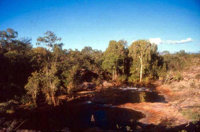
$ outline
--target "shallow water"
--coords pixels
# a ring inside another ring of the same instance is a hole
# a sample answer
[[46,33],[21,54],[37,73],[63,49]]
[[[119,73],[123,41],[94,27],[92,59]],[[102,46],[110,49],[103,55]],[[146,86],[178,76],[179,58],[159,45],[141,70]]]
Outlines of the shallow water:
[[131,88],[116,88],[108,89],[104,90],[99,93],[96,93],[96,94],[93,99],[93,100],[95,103],[106,104],[118,105],[126,103],[131,103],[148,102],[165,102],[165,100],[163,96],[158,95],[158,93],[150,89],[146,88],[133,88],[129,87]]
[[22,118],[26,120],[20,127],[19,129],[23,129],[40,130],[47,131],[51,130],[56,131],[64,130],[68,129],[72,131],[84,131],[93,128],[103,130],[120,130],[124,131],[131,130],[135,130],[137,125],[138,125],[137,121],[145,116],[141,113],[136,111],[115,107],[118,105],[126,103],[147,102],[164,102],[164,97],[160,96],[155,92],[149,89],[143,88],[109,88],[111,89],[102,90],[101,92],[95,93],[94,97],[87,98],[83,98],[69,102],[63,102],[62,106],[44,108],[39,110],[31,111],[24,111],[25,114],[23,116],[19,116],[16,118]]

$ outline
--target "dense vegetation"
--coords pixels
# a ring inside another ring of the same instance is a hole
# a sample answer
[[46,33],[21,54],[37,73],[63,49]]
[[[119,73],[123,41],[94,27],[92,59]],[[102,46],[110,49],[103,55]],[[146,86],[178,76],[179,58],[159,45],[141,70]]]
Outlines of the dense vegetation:
[[[34,49],[31,44],[31,40],[26,38],[20,39],[17,37],[18,33],[12,29],[8,29],[5,31],[0,31],[0,92],[0,101],[7,101],[11,99],[17,100],[22,103],[33,102],[37,107],[37,103],[40,98],[44,98],[48,104],[57,105],[58,103],[57,97],[60,95],[65,94],[69,95],[76,91],[81,90],[83,82],[90,82],[94,87],[101,86],[105,80],[106,81],[120,85],[125,83],[134,85],[138,84],[143,85],[150,83],[152,80],[159,79],[166,80],[170,78],[166,71],[174,71],[178,72],[191,62],[189,58],[197,56],[199,54],[189,54],[182,51],[171,55],[169,52],[158,53],[157,49],[157,45],[153,44],[146,40],[139,40],[134,42],[129,46],[127,46],[127,42],[123,40],[118,41],[112,40],[109,43],[108,47],[105,52],[95,50],[90,47],[86,47],[81,50],[62,49],[63,43],[61,42],[61,38],[57,37],[53,32],[47,31],[42,37],[38,37],[36,45],[39,45]],[[177,74],[176,75],[177,81],[182,77]]]

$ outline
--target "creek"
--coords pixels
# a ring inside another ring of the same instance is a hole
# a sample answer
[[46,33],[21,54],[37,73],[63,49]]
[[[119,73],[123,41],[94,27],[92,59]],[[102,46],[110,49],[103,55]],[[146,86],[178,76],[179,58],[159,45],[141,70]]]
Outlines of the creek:
[[66,131],[64,130],[77,131],[83,131],[91,129],[94,129],[94,131],[101,130],[123,130],[121,131],[135,130],[138,124],[138,120],[144,117],[142,113],[136,111],[120,108],[116,106],[126,103],[152,102],[165,102],[164,98],[156,93],[156,92],[150,89],[146,88],[139,88],[129,87],[127,88],[111,88],[103,90],[99,92],[95,92],[93,97],[86,97],[75,100],[68,102],[63,102],[63,104],[57,107],[53,108],[46,109],[34,112],[32,112],[28,119],[20,128],[21,129],[44,130],[61,130]]

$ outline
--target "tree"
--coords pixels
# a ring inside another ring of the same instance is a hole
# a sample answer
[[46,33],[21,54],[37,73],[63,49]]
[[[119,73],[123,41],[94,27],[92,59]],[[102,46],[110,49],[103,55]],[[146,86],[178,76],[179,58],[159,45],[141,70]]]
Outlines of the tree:
[[[37,44],[45,44],[46,47],[48,47],[49,54],[42,48],[38,48],[33,51],[38,52],[42,52],[45,56],[46,54],[47,58],[46,62],[42,68],[37,71],[39,72],[33,73],[32,77],[30,77],[27,86],[26,84],[26,88],[28,91],[29,94],[31,90],[31,86],[32,84],[35,88],[34,89],[38,91],[40,91],[45,95],[46,99],[46,101],[50,104],[57,105],[55,96],[57,91],[58,91],[60,82],[58,71],[58,67],[60,55],[62,52],[62,43],[58,43],[61,39],[56,36],[53,32],[49,31],[47,31],[44,37],[39,37],[37,40]],[[39,89],[40,90],[37,90],[38,88],[35,87],[39,87]],[[33,100],[35,97],[35,95],[31,97],[34,97]],[[39,84],[40,85],[35,85],[35,84]],[[39,79],[36,78],[38,77]]]
[[58,61],[59,55],[63,53],[62,50],[63,43],[59,42],[61,41],[61,38],[57,37],[55,33],[51,31],[47,31],[43,37],[38,37],[37,42],[36,44],[39,45],[43,45],[48,48],[48,51],[53,52],[52,54],[48,54],[46,62],[47,65],[52,65],[50,64],[57,65],[52,63],[57,63]]
[[113,40],[109,42],[109,46],[108,47],[104,53],[103,57],[103,61],[102,66],[104,70],[106,70],[112,74],[112,80],[116,80],[121,73],[121,75],[125,74],[125,68],[127,56],[128,50],[127,52],[126,45],[126,41],[121,40],[117,42]]
[[[151,61],[152,59],[152,55],[157,53],[157,46],[153,44],[152,45],[149,41],[143,40],[140,40],[133,42],[129,48],[129,55],[132,59],[131,74],[136,77],[137,77],[138,74],[139,76],[139,80],[141,83],[143,78],[144,72],[148,72],[148,70],[151,66],[152,65]],[[134,75],[135,73],[136,75],[136,76]],[[154,60],[153,62],[155,62]]]
[[18,34],[17,32],[10,28],[9,28],[5,31],[0,31],[0,49],[4,48],[10,51],[12,46],[12,42],[17,38]]
[[101,62],[102,52],[97,50],[94,50],[90,47],[86,47],[81,50],[82,51],[75,50],[71,50],[71,49],[66,51],[64,60],[65,60],[63,64],[62,65],[62,77],[61,77],[63,81],[62,81],[65,87],[67,87],[67,92],[70,93],[81,84],[84,82],[95,82],[96,79],[97,81],[97,77],[102,79],[101,72],[103,71],[101,68]]
[[58,89],[58,88],[60,81],[57,75],[56,76],[57,72],[57,68],[55,63],[53,63],[50,68],[46,66],[46,68],[45,66],[42,72],[43,77],[42,80],[42,91],[46,96],[46,101],[48,101],[48,103],[53,104],[55,107],[57,104],[55,95]]
[[25,87],[26,91],[27,89],[27,94],[31,95],[32,98],[34,103],[36,104],[36,100],[38,96],[37,95],[41,92],[45,95],[46,99],[46,100],[49,104],[53,104],[55,106],[57,105],[57,101],[56,100],[55,95],[58,89],[57,87],[58,87],[60,81],[56,75],[57,71],[55,65],[51,65],[51,68],[45,67],[41,70],[38,73],[37,71],[32,73],[33,74],[29,77],[28,82]]
[[20,97],[24,94],[25,94],[24,86],[27,82],[28,76],[30,76],[33,71],[30,61],[32,57],[30,53],[32,48],[30,39],[18,39],[17,37],[18,33],[12,29],[9,28],[5,31],[0,31],[0,71],[1,75],[0,78],[0,92],[1,90],[0,96],[0,100],[5,100],[10,99],[16,97]]
[[28,82],[25,86],[25,88],[27,92],[28,95],[32,95],[31,96],[34,104],[36,105],[37,94],[38,95],[40,91],[39,87],[40,89],[41,75],[37,72],[33,72],[31,76],[28,78]]
[[57,37],[54,32],[50,31],[47,31],[43,37],[38,37],[37,39],[37,43],[35,44],[39,45],[44,44],[44,46],[45,46],[49,49],[47,50],[52,50],[56,45],[60,47],[64,46],[63,45],[63,43],[59,43],[60,40],[61,42],[61,38]]
[[191,64],[190,54],[187,54],[184,50],[180,50],[180,51],[173,54],[164,54],[163,56],[167,66],[166,66],[168,70],[176,71],[180,71],[184,69],[184,67],[185,67]]
[[81,51],[81,56],[83,56],[84,62],[88,62],[88,66],[87,64],[88,69],[94,71],[99,74],[100,74],[101,69],[102,70],[100,66],[101,66],[102,62],[102,55],[103,55],[102,51],[98,50],[95,50],[90,47],[84,47]]

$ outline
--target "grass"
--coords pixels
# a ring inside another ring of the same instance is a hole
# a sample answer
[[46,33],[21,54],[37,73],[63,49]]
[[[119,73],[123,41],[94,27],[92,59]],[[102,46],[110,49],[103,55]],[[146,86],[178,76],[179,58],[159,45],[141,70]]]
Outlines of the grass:
[[199,121],[200,119],[200,106],[195,106],[197,107],[183,109],[181,112],[183,115],[184,116],[189,119],[193,121]]

